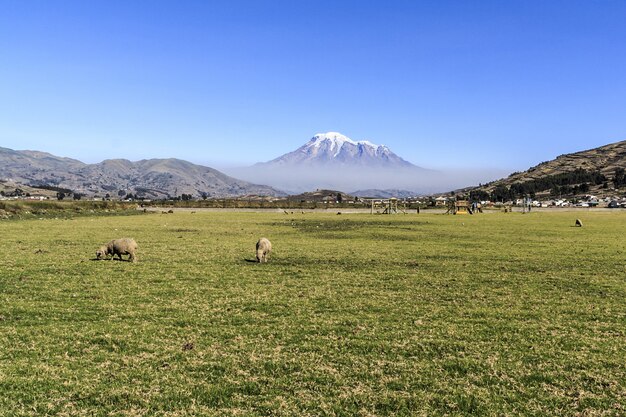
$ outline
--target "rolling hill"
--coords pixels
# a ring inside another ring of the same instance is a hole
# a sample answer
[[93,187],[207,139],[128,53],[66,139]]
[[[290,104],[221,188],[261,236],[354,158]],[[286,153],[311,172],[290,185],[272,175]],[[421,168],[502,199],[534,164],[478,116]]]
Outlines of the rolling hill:
[[561,196],[578,195],[592,193],[610,193],[620,189],[626,188],[626,178],[624,174],[626,167],[626,141],[621,141],[600,147],[579,152],[561,155],[553,160],[543,162],[523,172],[516,172],[505,178],[476,187],[469,187],[458,191],[472,193],[477,196],[484,197],[488,196],[500,198],[517,198],[526,196],[542,196],[557,195]]
[[285,193],[268,186],[254,184],[231,177],[217,170],[178,159],[152,159],[133,162],[125,159],[109,159],[96,164],[87,164],[74,159],[59,157],[48,153],[35,151],[17,151],[0,147],[0,180],[32,186],[49,186],[69,189],[74,192],[89,195],[124,195],[130,193],[149,198],[160,198],[187,194],[197,197],[234,197],[253,194],[258,195],[281,196]]

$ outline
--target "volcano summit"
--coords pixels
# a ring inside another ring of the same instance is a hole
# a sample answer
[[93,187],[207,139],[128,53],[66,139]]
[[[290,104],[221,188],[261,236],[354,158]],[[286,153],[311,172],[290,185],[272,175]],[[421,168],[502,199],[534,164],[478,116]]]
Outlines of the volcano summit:
[[327,133],[318,133],[302,146],[296,150],[264,163],[256,164],[262,166],[271,166],[302,165],[326,167],[334,165],[343,167],[398,168],[419,168],[398,156],[384,145],[376,145],[368,141],[355,141],[337,132],[329,132]]
[[345,190],[403,188],[416,191],[423,191],[430,182],[426,177],[432,177],[436,172],[416,166],[397,155],[384,145],[377,145],[365,140],[355,141],[338,132],[317,133],[300,147],[274,159],[231,172],[240,178],[252,178],[257,181],[294,193],[319,189]]

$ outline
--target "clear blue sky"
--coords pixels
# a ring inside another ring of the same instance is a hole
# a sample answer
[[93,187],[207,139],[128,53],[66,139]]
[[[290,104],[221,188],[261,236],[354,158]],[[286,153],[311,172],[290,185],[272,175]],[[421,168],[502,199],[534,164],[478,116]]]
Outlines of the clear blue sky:
[[16,149],[38,149],[91,162],[117,157],[134,160],[157,157],[176,157],[214,166],[252,163],[268,160],[299,146],[317,132],[338,131],[354,139],[385,144],[407,160],[424,167],[496,167],[517,171],[564,153],[586,149],[626,139],[626,0],[548,1],[236,1],[48,1],[0,0],[0,146]]

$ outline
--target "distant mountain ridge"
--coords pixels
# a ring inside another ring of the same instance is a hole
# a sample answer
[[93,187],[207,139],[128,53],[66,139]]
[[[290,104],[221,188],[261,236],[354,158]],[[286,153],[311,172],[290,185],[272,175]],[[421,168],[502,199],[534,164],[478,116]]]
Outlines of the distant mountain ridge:
[[383,190],[377,189],[368,189],[364,190],[359,190],[348,193],[360,197],[368,198],[366,197],[375,198],[406,198],[415,197],[417,193],[408,190],[388,189]]
[[125,159],[109,159],[96,164],[87,164],[75,159],[60,157],[45,152],[33,151],[18,151],[0,147],[0,179],[8,180],[27,185],[45,185],[66,188],[86,195],[103,194],[107,193],[117,196],[118,192],[137,194],[150,198],[160,198],[188,194],[200,198],[203,194],[209,197],[233,197],[254,194],[258,195],[279,196],[286,194],[269,186],[255,184],[234,178],[212,168],[177,159],[152,159],[133,162]]

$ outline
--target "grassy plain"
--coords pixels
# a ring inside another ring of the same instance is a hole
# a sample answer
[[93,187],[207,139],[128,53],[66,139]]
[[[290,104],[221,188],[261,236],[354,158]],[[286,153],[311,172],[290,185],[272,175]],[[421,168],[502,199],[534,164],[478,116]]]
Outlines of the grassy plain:
[[[456,216],[428,214],[398,216],[208,212],[10,221],[0,221],[0,416],[232,416],[240,416],[612,415],[626,415],[626,212],[499,214]],[[92,260],[98,244],[123,236],[135,237],[140,246],[138,263]],[[273,241],[274,251],[268,264],[253,264],[254,244],[261,235]],[[583,219],[584,228],[573,227],[576,217]]]

